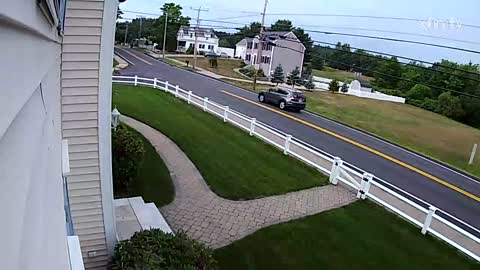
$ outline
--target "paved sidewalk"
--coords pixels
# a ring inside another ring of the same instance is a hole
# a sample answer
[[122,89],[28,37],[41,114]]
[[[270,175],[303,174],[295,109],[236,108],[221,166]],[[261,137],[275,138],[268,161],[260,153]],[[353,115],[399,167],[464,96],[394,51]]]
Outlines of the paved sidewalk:
[[205,243],[213,248],[221,247],[252,233],[260,228],[314,214],[327,210],[343,206],[355,201],[354,194],[341,187],[329,185],[281,195],[246,201],[234,201],[225,199],[218,196],[209,189],[200,173],[184,153],[168,138],[156,130],[140,122],[123,115],[120,120],[143,134],[152,144],[167,166],[172,176],[176,192],[174,202],[159,209],[174,231],[183,230],[190,236]]

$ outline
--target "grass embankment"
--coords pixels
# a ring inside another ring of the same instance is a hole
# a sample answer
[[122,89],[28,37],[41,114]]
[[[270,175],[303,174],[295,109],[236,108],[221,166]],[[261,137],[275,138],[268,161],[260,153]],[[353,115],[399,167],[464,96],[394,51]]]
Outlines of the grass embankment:
[[480,143],[480,130],[465,125],[438,114],[421,109],[410,105],[355,97],[346,95],[323,92],[306,93],[308,99],[307,109],[313,111],[351,126],[373,133],[393,142],[454,166],[475,175],[480,177],[480,158],[476,159],[473,165],[468,165],[469,156],[474,143]]
[[[218,67],[214,68],[210,67],[209,58],[205,57],[197,57],[197,67],[210,71],[223,76],[236,78],[245,79],[245,77],[238,73],[233,70],[237,68],[242,68],[243,64],[242,60],[236,59],[217,58]],[[169,57],[171,58],[184,63],[187,61],[189,62],[189,66],[193,66],[194,61],[193,57]]]
[[[324,66],[325,67],[321,70],[315,70],[317,69],[312,70],[312,75],[315,76],[331,79],[336,79],[337,81],[350,83],[352,81],[357,79],[353,72],[344,71],[335,69],[330,67]],[[366,81],[369,81],[373,79],[372,77],[364,76],[363,75],[359,78]]]
[[[307,109],[348,125],[367,131],[397,144],[446,163],[476,176],[480,178],[480,158],[478,154],[472,165],[467,165],[473,144],[480,143],[480,130],[463,124],[438,114],[410,105],[357,97],[348,95],[314,91],[315,92],[303,92],[307,97]],[[248,90],[253,91],[253,83],[239,82],[231,80],[223,80],[229,83]]]
[[141,163],[138,174],[130,188],[128,197],[142,196],[145,202],[154,202],[157,207],[160,207],[173,201],[175,193],[173,183],[168,169],[150,142],[138,132],[132,128],[128,127],[130,131],[143,141],[145,150],[143,162]]
[[367,270],[384,269],[417,269],[421,270],[428,269],[442,270],[459,269],[478,269],[479,265],[446,244],[428,235],[422,235],[418,229],[395,215],[372,203],[361,201],[339,208],[301,219],[264,228],[242,239],[215,251],[215,256],[220,265],[220,269],[279,269],[353,269],[363,269]]
[[253,137],[237,128],[225,123],[219,119],[163,92],[149,88],[120,85],[113,85],[113,102],[122,113],[135,118],[155,128],[173,140],[187,155],[199,170],[212,190],[222,197],[233,199],[249,199],[280,194],[326,184],[327,178],[312,168],[291,157]]

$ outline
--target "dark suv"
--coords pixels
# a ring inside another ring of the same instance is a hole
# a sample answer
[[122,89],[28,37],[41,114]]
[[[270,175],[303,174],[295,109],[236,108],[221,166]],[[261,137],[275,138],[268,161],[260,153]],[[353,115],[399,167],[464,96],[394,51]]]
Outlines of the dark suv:
[[266,90],[259,92],[258,98],[260,102],[265,102],[274,104],[278,105],[280,109],[284,110],[287,109],[291,109],[295,111],[299,111],[305,109],[306,103],[306,98],[302,92],[296,90],[284,88],[270,88],[268,91]]

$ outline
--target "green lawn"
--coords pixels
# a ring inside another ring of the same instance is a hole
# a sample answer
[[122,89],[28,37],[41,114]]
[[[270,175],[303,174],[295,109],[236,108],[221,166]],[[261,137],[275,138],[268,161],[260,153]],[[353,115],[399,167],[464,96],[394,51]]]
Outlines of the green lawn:
[[[325,65],[324,69],[320,70],[316,70],[316,69],[312,70],[312,75],[315,76],[331,79],[335,79],[338,81],[345,82],[349,83],[354,80],[357,79],[354,74],[353,72],[344,71],[331,68]],[[359,77],[363,80],[368,81],[372,80],[373,78],[366,76]]]
[[314,169],[293,158],[286,156],[280,151],[254,137],[250,137],[247,133],[222,121],[216,117],[205,112],[161,91],[149,88],[120,85],[113,85],[113,104],[117,106],[121,113],[131,116],[157,129],[174,141],[187,155],[199,170],[212,190],[222,197],[233,199],[249,199],[280,194],[326,184],[328,181],[326,177]]
[[160,207],[173,201],[175,193],[173,183],[168,169],[154,148],[145,137],[132,128],[128,129],[143,140],[145,152],[143,161],[139,169],[139,172],[133,183],[129,192],[128,197],[138,196],[142,196],[145,202],[154,202],[157,207]]
[[[234,69],[243,67],[244,65],[242,61],[243,60],[235,59],[217,58],[218,68],[211,68],[209,62],[209,58],[205,57],[197,57],[197,67],[205,69],[223,76],[236,78],[245,79],[245,77],[238,73],[234,71]],[[182,62],[189,61],[189,66],[193,66],[194,61],[193,57],[169,57]]]
[[455,250],[446,244],[428,235],[422,235],[419,229],[371,202],[361,201],[339,208],[301,219],[264,228],[242,239],[215,251],[215,257],[219,261],[220,269],[230,270],[243,269],[293,269],[297,270],[308,269],[347,269],[351,270],[360,269],[370,270],[381,269],[397,270],[416,269],[422,270],[429,269],[439,270],[468,269],[479,269],[480,265]]

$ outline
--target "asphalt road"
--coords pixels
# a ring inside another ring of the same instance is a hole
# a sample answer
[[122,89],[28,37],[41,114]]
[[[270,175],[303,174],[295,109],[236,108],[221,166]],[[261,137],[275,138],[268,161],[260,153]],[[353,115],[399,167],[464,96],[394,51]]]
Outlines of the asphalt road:
[[[254,101],[258,100],[256,94],[214,79],[188,71],[176,68],[131,49],[115,49],[118,54],[133,64],[121,71],[121,75],[135,75],[167,81],[186,90],[190,90],[196,94],[232,108],[293,136],[346,161],[408,192],[467,222],[476,228],[480,228],[480,202],[408,168],[350,143],[256,105],[221,92],[226,91],[233,94]],[[416,154],[364,133],[327,119],[307,112],[300,113],[288,113],[298,118],[362,144],[421,170],[475,196],[480,198],[480,182]]]

